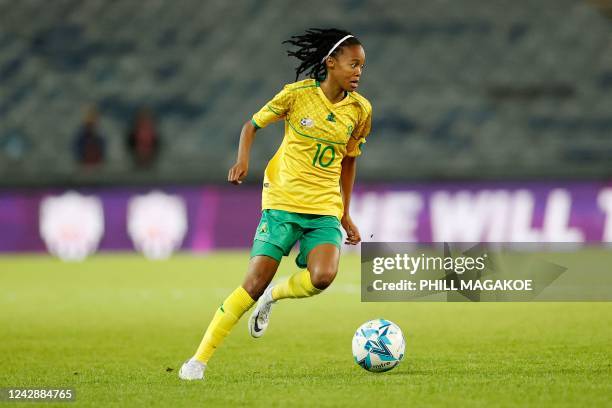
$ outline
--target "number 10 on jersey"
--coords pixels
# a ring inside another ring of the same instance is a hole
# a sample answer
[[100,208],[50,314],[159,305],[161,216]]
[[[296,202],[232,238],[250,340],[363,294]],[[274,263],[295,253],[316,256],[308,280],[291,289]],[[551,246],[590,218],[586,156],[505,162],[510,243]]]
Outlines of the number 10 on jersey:
[[333,146],[329,145],[324,147],[321,143],[316,143],[316,151],[313,158],[312,165],[316,167],[317,165],[325,168],[331,165],[331,164],[335,158],[335,150]]

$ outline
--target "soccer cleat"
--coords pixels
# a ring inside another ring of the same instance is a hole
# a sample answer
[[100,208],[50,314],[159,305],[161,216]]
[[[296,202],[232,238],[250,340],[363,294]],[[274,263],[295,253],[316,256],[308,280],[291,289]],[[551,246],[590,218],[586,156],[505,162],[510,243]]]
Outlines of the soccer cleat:
[[272,298],[272,286],[269,286],[264,292],[258,301],[257,305],[249,320],[248,328],[252,337],[257,338],[262,337],[268,326],[271,309],[272,305],[276,302]]
[[185,380],[202,380],[204,377],[204,372],[207,366],[203,363],[193,358],[192,358],[183,364],[179,372],[179,378]]

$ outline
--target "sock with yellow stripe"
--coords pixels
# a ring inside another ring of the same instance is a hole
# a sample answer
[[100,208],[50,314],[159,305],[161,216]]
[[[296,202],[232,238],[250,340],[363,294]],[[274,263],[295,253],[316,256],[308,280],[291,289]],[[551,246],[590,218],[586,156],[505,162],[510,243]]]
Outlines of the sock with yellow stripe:
[[248,311],[255,302],[241,285],[231,293],[217,310],[205,333],[203,338],[193,358],[206,364],[213,354],[245,312]]
[[322,290],[315,287],[312,283],[308,270],[303,270],[293,274],[288,280],[274,286],[272,290],[272,299],[277,300],[287,298],[301,298],[313,296],[322,292]]

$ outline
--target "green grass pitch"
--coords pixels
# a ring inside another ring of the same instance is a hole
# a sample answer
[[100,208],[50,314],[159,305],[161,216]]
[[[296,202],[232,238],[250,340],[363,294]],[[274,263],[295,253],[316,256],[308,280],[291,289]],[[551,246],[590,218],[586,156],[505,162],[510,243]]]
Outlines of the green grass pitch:
[[[149,262],[136,255],[99,255],[81,264],[65,264],[46,256],[0,257],[0,387],[75,387],[77,406],[411,406],[612,406],[611,364],[612,348],[612,303],[361,303],[359,292],[359,260],[356,255],[343,256],[338,277],[330,289],[316,298],[280,301],[275,308],[266,337],[254,340],[247,333],[246,318],[242,319],[209,364],[205,382],[181,382],[176,375],[181,363],[193,353],[212,315],[225,296],[242,281],[248,256],[244,251],[203,256],[180,255],[166,262]],[[364,321],[382,316],[400,325],[407,339],[406,359],[394,370],[381,374],[368,373],[353,363],[350,346],[353,332]],[[285,259],[276,277],[286,276],[295,270],[293,259]]]

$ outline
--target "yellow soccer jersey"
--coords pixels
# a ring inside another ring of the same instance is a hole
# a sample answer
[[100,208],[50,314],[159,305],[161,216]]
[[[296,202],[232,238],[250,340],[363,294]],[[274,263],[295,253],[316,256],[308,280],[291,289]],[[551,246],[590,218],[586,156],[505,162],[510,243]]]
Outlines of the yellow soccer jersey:
[[361,154],[360,148],[371,129],[371,105],[364,97],[355,92],[351,92],[340,102],[333,104],[326,98],[317,80],[308,79],[288,85],[252,117],[252,122],[258,129],[280,120],[285,120],[285,134],[281,145],[266,167],[262,195],[262,209],[275,209],[307,214],[332,215],[341,218],[343,213],[343,205],[340,187],[341,161],[346,156],[355,157]]

